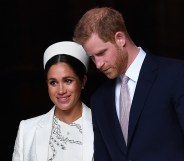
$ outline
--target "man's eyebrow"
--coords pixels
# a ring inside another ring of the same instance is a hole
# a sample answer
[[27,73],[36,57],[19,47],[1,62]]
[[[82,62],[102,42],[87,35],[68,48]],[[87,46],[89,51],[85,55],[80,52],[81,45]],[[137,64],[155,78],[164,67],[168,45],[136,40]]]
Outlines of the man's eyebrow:
[[99,51],[94,55],[98,55],[97,56],[102,54],[108,49],[103,49]]

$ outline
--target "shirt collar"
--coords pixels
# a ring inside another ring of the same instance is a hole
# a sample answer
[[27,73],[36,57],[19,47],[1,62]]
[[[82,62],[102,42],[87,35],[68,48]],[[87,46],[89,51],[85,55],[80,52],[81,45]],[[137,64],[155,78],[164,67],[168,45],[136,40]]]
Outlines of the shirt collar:
[[145,51],[140,47],[138,48],[140,49],[138,54],[135,59],[129,67],[125,74],[129,77],[132,81],[137,82],[141,67],[143,62],[146,55]]

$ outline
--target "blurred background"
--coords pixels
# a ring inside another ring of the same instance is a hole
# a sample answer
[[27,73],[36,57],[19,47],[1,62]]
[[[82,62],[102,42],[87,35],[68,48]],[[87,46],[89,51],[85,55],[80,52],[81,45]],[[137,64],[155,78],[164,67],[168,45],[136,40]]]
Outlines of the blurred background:
[[[144,49],[149,51],[156,55],[164,56],[179,59],[184,59],[184,47],[183,43],[184,29],[184,0],[106,0],[51,0],[15,0],[9,1],[5,0],[1,0],[0,4],[1,18],[0,60],[1,104],[0,126],[1,130],[0,147],[0,161],[11,161],[14,144],[20,120],[30,118],[45,113],[51,109],[52,105],[49,99],[43,72],[43,53],[48,46],[59,41],[72,40],[73,31],[77,22],[84,13],[89,9],[98,6],[107,6],[112,7],[122,12],[130,35],[136,44]],[[84,91],[83,100],[89,106],[90,96],[94,91],[106,78],[96,70],[94,64],[90,61],[90,65],[87,85]]]

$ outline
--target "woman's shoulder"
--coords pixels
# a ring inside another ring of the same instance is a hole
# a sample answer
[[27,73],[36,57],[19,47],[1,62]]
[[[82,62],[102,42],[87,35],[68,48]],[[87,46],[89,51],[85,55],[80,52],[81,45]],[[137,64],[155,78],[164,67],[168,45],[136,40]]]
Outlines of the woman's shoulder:
[[45,120],[48,120],[50,116],[51,118],[54,112],[54,108],[53,107],[50,111],[44,114],[41,114],[41,115],[30,118],[23,120],[22,119],[19,126],[21,127],[22,126],[25,128],[29,128],[27,129],[31,128],[36,127],[37,124],[41,123]]

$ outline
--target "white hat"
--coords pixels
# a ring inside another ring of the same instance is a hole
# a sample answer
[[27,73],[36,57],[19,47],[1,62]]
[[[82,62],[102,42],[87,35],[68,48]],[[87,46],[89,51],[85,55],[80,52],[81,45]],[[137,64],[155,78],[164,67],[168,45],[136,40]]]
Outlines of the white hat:
[[58,42],[54,44],[53,44],[46,49],[44,53],[44,58],[43,58],[44,67],[45,69],[45,66],[48,60],[52,58],[53,56],[61,54],[64,54],[72,56],[76,58],[83,63],[86,68],[87,71],[88,67],[89,58],[86,53],[82,46],[80,44],[70,41],[61,41],[63,42]]

